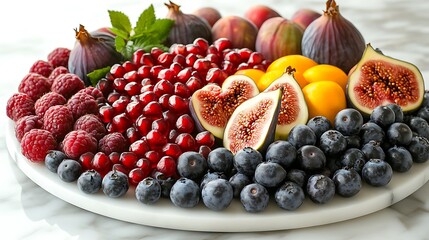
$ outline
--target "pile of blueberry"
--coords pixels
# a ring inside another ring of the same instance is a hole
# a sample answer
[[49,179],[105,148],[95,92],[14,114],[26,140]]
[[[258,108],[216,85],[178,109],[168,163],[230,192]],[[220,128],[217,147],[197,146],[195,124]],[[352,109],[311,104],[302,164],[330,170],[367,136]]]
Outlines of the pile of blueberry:
[[[343,197],[352,197],[359,193],[364,183],[376,187],[385,186],[391,181],[394,171],[399,173],[408,171],[414,163],[423,163],[429,159],[429,115],[428,92],[423,105],[418,112],[405,115],[397,104],[376,107],[367,119],[358,111],[352,108],[344,109],[338,113],[333,124],[326,117],[318,116],[311,119],[306,124],[296,125],[291,131],[287,139],[275,141],[263,152],[248,147],[239,151],[234,155],[224,147],[215,148],[206,157],[199,152],[189,151],[182,153],[177,160],[177,172],[180,178],[166,178],[161,175],[148,177],[139,182],[135,188],[135,198],[143,204],[154,204],[161,198],[168,198],[175,206],[183,208],[193,208],[201,202],[209,209],[219,211],[227,208],[235,198],[239,200],[247,212],[262,212],[268,205],[269,199],[273,198],[279,207],[286,210],[295,210],[302,205],[306,197],[318,204],[325,204],[336,195]],[[68,182],[77,181],[78,188],[85,193],[96,193],[101,189],[109,197],[121,197],[128,191],[129,186],[126,175],[119,171],[112,170],[103,177],[97,172],[93,170],[82,171],[76,161],[68,161],[62,152],[52,151],[46,156],[45,163],[49,170],[57,173],[62,180]]]

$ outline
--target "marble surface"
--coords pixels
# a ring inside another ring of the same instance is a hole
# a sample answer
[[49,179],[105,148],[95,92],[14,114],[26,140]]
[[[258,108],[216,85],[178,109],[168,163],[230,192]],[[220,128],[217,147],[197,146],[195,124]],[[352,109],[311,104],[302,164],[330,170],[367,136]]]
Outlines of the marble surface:
[[[358,218],[338,223],[321,226],[282,231],[249,233],[214,233],[181,231],[149,227],[115,220],[80,209],[52,195],[32,182],[16,165],[9,155],[4,141],[5,132],[0,130],[0,168],[2,172],[2,179],[0,183],[0,226],[2,239],[271,239],[275,238],[290,239],[428,239],[429,233],[429,182],[410,196],[386,209]],[[134,22],[139,13],[151,3],[155,5],[158,17],[166,14],[162,1],[111,0],[73,1],[12,1],[2,4],[5,10],[0,15],[0,23],[2,31],[0,39],[0,69],[2,74],[0,82],[0,107],[3,114],[0,118],[0,126],[6,126],[5,104],[10,95],[17,90],[19,82],[36,59],[44,59],[53,48],[61,46],[72,47],[74,42],[74,30],[80,23],[91,29],[109,25],[107,9],[126,12]],[[429,20],[429,2],[422,0],[407,1],[385,0],[366,2],[354,0],[337,1],[344,15],[358,26],[366,41],[383,50],[385,54],[412,62],[420,68],[428,86],[429,72],[429,47],[429,28],[427,24]],[[242,15],[248,5],[259,3],[255,1],[184,1],[176,1],[183,6],[183,11],[190,11],[205,5],[218,7],[224,15]],[[317,10],[323,10],[324,1],[309,1],[297,0],[281,1],[268,0],[263,2],[276,9],[285,17],[290,17],[295,10],[301,7],[307,7]]]

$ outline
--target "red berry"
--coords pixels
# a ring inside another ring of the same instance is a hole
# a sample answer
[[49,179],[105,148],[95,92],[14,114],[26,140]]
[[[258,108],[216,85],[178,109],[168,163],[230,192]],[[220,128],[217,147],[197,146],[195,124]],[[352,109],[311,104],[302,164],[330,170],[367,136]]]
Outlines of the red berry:
[[155,65],[155,61],[151,54],[150,53],[146,53],[142,55],[140,62],[141,65],[143,65],[151,67]]
[[41,75],[47,78],[50,75],[54,68],[51,63],[48,62],[43,60],[37,60],[31,67],[29,71],[29,73],[36,73]]
[[143,110],[144,105],[138,100],[136,101],[131,101],[131,102],[127,104],[126,108],[126,112],[129,117],[133,120],[137,119],[141,114],[141,113]]
[[186,60],[185,56],[181,54],[178,54],[174,57],[173,62],[176,63],[180,64],[181,68],[182,67],[186,66]]
[[250,56],[250,55],[254,52],[248,48],[242,48],[238,50],[238,52],[242,61],[248,61],[248,60]]
[[106,135],[107,131],[104,125],[101,121],[96,115],[91,114],[87,114],[82,116],[75,121],[73,129],[76,130],[83,130],[89,133],[95,138],[98,140],[102,138],[102,137]]
[[[174,62],[170,65],[170,69],[174,75],[173,74],[173,78],[169,78],[171,79],[171,81],[175,80],[175,78],[180,71],[184,69],[183,68],[181,64],[176,62]],[[165,78],[163,79],[168,79],[166,78]],[[159,75],[158,77],[160,77]]]
[[165,111],[164,111],[162,115],[163,115],[163,119],[165,119],[168,123],[170,127],[173,126],[175,126],[175,124],[177,120],[177,115],[173,112],[171,110],[167,110]]
[[[137,70],[137,66],[132,62],[130,61],[126,61],[121,65],[123,66],[126,73]],[[125,77],[125,74],[124,75]]]
[[225,50],[226,49],[231,49],[232,47],[232,43],[229,39],[225,38],[221,38],[217,39],[217,40],[213,42],[213,44],[219,52],[221,52]]
[[211,65],[211,64],[210,60],[202,58],[203,59],[199,59],[195,60],[194,64],[192,65],[194,69],[200,72],[201,73],[205,73],[210,69]]
[[193,43],[194,45],[199,47],[201,49],[202,53],[204,53],[208,50],[209,46],[209,42],[206,39],[202,38],[196,38]]
[[137,162],[139,158],[138,155],[133,152],[122,152],[120,155],[120,163],[126,167],[126,168],[131,169],[135,167]]
[[120,98],[121,94],[115,90],[111,92],[110,92],[107,97],[107,103],[112,104]]
[[177,119],[176,123],[176,127],[179,132],[184,133],[189,133],[193,132],[194,128],[194,121],[192,117],[188,114],[183,114]]
[[115,114],[120,114],[125,112],[126,110],[127,105],[130,103],[130,99],[127,97],[123,96],[119,96],[119,98],[112,103],[113,111],[114,109]]
[[88,87],[87,87],[78,91],[78,93],[85,93],[91,96],[95,99],[97,103],[104,103],[106,101],[102,92],[100,89],[90,86]]
[[207,131],[203,131],[203,132],[198,133],[195,138],[196,142],[198,146],[207,145],[205,146],[211,147],[213,146],[215,142],[215,138],[213,134],[211,132]]
[[74,130],[70,132],[64,137],[63,144],[63,148],[64,152],[69,158],[74,159],[79,159],[80,155],[87,152],[91,152],[95,153],[97,149],[97,140],[90,134],[85,131],[81,130]]
[[66,134],[68,134],[73,128],[74,121],[72,113],[70,109],[64,105],[57,105],[49,108],[46,112],[43,119],[43,128],[48,131],[52,133],[54,137],[58,140],[62,140]]
[[102,138],[99,141],[98,147],[99,151],[101,151],[107,154],[109,154],[113,152],[122,152],[126,150],[127,148],[127,144],[126,140],[123,136],[123,135],[117,132],[113,132],[106,135]]
[[161,49],[157,47],[153,47],[150,52],[151,56],[155,58],[156,59],[163,53],[165,52]]
[[94,98],[90,95],[85,93],[86,92],[82,92],[74,94],[69,100],[68,99],[67,105],[71,111],[75,120],[82,116],[86,114],[97,114],[98,112],[98,105]]
[[113,84],[114,89],[119,92],[124,92],[125,87],[128,82],[123,78],[121,77],[122,78],[118,78],[114,79]]
[[50,91],[51,86],[47,78],[39,74],[35,73],[29,73],[22,79],[18,87],[18,91],[27,94],[34,102],[46,93]]
[[252,53],[251,53],[247,62],[250,66],[261,64],[263,62],[264,58],[262,54],[258,52],[254,52]]
[[38,129],[42,128],[43,124],[43,123],[42,119],[38,116],[34,115],[28,115],[30,116],[25,116],[21,118],[16,122],[15,131],[15,135],[19,142],[21,141],[24,134],[31,130],[32,129]]
[[99,80],[96,86],[96,88],[100,90],[100,91],[104,94],[102,95],[106,97],[112,90],[113,92],[113,86],[112,82],[106,79],[107,78],[103,78]]
[[8,100],[7,102],[6,109],[7,116],[14,121],[16,121],[20,118],[25,116],[34,115],[35,111],[34,106],[34,102],[27,94],[21,93],[14,93]]
[[203,83],[202,82],[199,78],[195,77],[190,77],[186,83],[186,86],[190,89],[191,93],[195,92],[197,90],[202,88],[203,87]]
[[146,139],[140,139],[130,144],[129,151],[134,153],[138,156],[141,157],[145,155],[150,149],[149,143],[148,143]]
[[77,75],[70,73],[66,73],[68,74],[63,74],[58,76],[54,81],[51,87],[51,91],[58,93],[62,95],[67,99],[85,87],[84,83]]
[[196,143],[195,139],[191,134],[187,133],[182,133],[178,135],[177,136],[175,139],[175,143],[179,145],[183,152],[188,151],[195,151],[196,147]]
[[162,80],[166,80],[172,82],[174,81],[176,74],[174,70],[167,68],[165,69],[163,69],[158,73],[157,78],[159,80],[164,79]]
[[224,60],[228,61],[234,64],[234,65],[238,65],[241,61],[241,58],[239,53],[235,51],[231,51],[229,52],[224,56]]
[[134,82],[130,82],[125,85],[124,90],[129,96],[132,96],[140,94],[141,88],[141,87],[140,83]]
[[168,156],[163,156],[159,161],[156,166],[157,171],[161,172],[162,173],[167,177],[171,177],[175,175],[176,173],[176,163],[174,159],[172,157]]
[[160,65],[156,65],[152,67],[151,70],[151,77],[154,79],[158,79],[158,75],[161,70],[166,68]]
[[36,162],[43,162],[45,158],[46,154],[49,150],[56,150],[57,144],[55,137],[49,132],[45,130],[37,129],[32,129],[24,135],[21,141],[21,150],[24,156],[31,161]]
[[133,63],[137,65],[135,66],[141,66],[141,63],[140,62],[142,57],[145,52],[143,49],[139,49],[137,50],[133,53],[132,60]]
[[202,50],[199,46],[198,46],[194,44],[187,44],[186,46],[186,50],[188,53],[189,54],[201,55],[204,54],[203,48]]
[[50,85],[54,82],[55,78],[62,74],[70,73],[68,72],[70,71],[66,68],[67,67],[59,66],[55,68],[51,73],[47,79]]
[[171,95],[172,94],[162,94],[164,95],[160,96],[158,101],[160,104],[163,110],[164,109],[169,109],[169,105],[168,102]]
[[54,67],[56,68],[60,66],[64,67],[68,67],[68,63],[71,50],[67,48],[61,47],[57,47],[59,48],[56,48],[48,54],[47,59],[50,64]]
[[194,67],[193,66],[195,62],[198,58],[199,57],[195,54],[191,53],[192,54],[188,54],[186,57],[186,66],[190,67]]

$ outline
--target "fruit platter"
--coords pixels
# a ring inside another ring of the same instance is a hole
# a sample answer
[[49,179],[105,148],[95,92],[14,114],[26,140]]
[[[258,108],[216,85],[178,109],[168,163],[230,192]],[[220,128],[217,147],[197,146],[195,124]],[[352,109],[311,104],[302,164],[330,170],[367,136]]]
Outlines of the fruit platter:
[[6,127],[8,151],[20,169],[31,179],[47,191],[72,204],[92,212],[124,221],[158,227],[198,231],[233,232],[264,231],[306,227],[338,222],[362,216],[390,206],[411,194],[428,181],[429,175],[429,92],[418,66],[389,55],[366,41],[355,25],[342,15],[336,1],[327,0],[324,11],[300,10],[287,19],[269,7],[261,5],[251,7],[241,16],[223,16],[218,9],[207,7],[188,13],[182,11],[177,3],[171,1],[164,3],[169,12],[162,18],[156,16],[153,5],[147,6],[134,25],[123,12],[108,10],[111,26],[90,31],[82,24],[75,29],[75,46],[54,46],[48,56],[35,62],[23,76],[17,90],[7,101],[6,114],[9,119]]

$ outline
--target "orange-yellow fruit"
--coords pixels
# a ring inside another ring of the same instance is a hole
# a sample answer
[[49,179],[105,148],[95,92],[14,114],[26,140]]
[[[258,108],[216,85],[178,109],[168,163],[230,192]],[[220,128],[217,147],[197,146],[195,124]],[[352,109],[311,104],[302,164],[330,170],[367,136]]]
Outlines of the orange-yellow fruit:
[[303,75],[303,72],[308,69],[312,67],[317,65],[317,62],[309,58],[302,55],[289,55],[282,57],[275,60],[270,64],[267,70],[267,72],[278,70],[285,71],[285,69],[289,66],[290,66],[296,70],[294,74],[294,76],[301,88],[308,84]]
[[[259,79],[265,74],[265,72],[259,69],[244,69],[236,72],[235,74],[239,74],[244,75],[249,77],[256,83],[258,83]],[[262,91],[261,90],[261,89],[258,90]],[[257,87],[259,88],[259,86]]]
[[303,72],[303,75],[306,81],[310,83],[320,81],[333,81],[337,83],[342,87],[344,92],[346,91],[346,87],[348,79],[347,75],[344,71],[337,67],[332,65],[326,64],[320,64],[309,68]]
[[306,102],[308,107],[309,113],[309,119],[316,116],[324,116],[330,120],[333,124],[336,114],[347,106],[345,93],[342,88],[338,83],[331,81],[318,81],[316,82],[310,83],[302,89],[304,96]]
[[275,71],[266,72],[266,73],[262,75],[260,79],[256,82],[256,84],[258,88],[261,92],[265,90],[270,84],[283,75],[284,71],[279,70],[275,70]]

